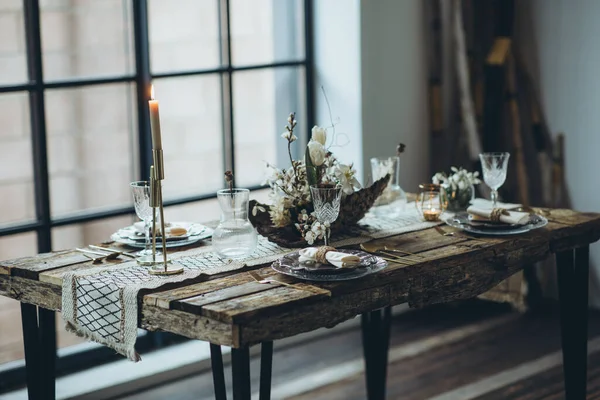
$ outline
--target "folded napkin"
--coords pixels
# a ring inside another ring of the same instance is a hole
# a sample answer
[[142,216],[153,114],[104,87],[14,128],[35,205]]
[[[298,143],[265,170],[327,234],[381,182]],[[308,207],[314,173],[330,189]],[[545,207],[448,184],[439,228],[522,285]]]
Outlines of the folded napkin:
[[[483,209],[493,209],[493,201],[481,198],[475,198],[469,203],[473,206]],[[521,204],[509,203],[505,203],[497,202],[496,207],[505,209],[510,210],[518,208],[522,206]]]
[[[324,249],[325,260],[338,268],[351,267],[359,263],[360,261],[360,257],[350,254]],[[299,260],[301,262],[320,262],[318,253],[323,251],[323,248],[311,247],[299,250],[300,255]]]
[[[523,225],[529,222],[529,213],[523,212],[509,211],[505,211],[504,213],[499,215],[499,222],[507,224],[512,224]],[[491,221],[492,217],[493,209],[491,208],[483,208],[474,206],[470,206],[467,210],[468,213],[472,215],[474,221]]]

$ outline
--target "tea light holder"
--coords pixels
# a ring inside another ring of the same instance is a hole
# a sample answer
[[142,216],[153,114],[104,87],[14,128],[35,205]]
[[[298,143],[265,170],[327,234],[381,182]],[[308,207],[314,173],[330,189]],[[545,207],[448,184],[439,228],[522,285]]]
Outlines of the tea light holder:
[[440,185],[434,184],[419,184],[420,191],[417,196],[416,203],[415,202],[417,209],[425,221],[438,221],[445,210],[447,205],[447,202],[442,195],[442,193]]

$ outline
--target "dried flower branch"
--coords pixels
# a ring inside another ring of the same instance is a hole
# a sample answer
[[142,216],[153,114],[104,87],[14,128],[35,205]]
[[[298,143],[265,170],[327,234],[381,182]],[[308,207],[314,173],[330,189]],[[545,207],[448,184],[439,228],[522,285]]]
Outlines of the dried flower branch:
[[406,147],[405,144],[401,143],[399,143],[396,149],[397,156],[399,156],[404,152]]
[[235,220],[235,200],[233,194],[233,183],[234,177],[233,172],[229,170],[225,172],[225,180],[228,184],[231,197],[231,204],[233,212],[233,217]]

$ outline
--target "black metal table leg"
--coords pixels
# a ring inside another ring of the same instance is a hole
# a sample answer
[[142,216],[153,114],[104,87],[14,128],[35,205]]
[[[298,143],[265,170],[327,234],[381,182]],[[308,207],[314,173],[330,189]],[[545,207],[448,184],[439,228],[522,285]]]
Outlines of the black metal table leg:
[[387,367],[391,318],[391,308],[387,307],[383,310],[376,310],[368,313],[362,314],[362,328],[363,346],[365,362],[365,372],[367,391],[367,398],[370,400],[385,400],[386,386]]
[[272,362],[273,354],[273,341],[262,343],[261,348],[261,358],[260,381],[260,387],[259,400],[269,400],[271,393]]
[[233,400],[251,400],[250,366],[249,349],[247,346],[237,349],[233,347],[231,352],[232,360],[233,395]]
[[26,380],[28,392],[28,399],[31,400],[41,399],[39,381],[40,383],[41,372],[40,367],[41,363],[40,358],[39,343],[38,320],[37,307],[31,304],[21,303],[21,315],[23,335],[25,360],[26,366]]
[[56,343],[55,312],[29,304],[21,303],[21,311],[26,368],[26,379],[28,391],[28,398],[31,400],[43,399],[44,400],[55,400],[55,377]]
[[563,355],[563,366],[565,385],[565,395],[567,400],[585,399],[587,382],[587,350],[588,286],[589,262],[589,247],[586,246],[575,251],[571,250],[557,253],[557,271],[560,306],[561,336]]
[[41,355],[42,377],[43,381],[41,382],[43,398],[49,400],[55,400],[55,382],[56,378],[55,374],[56,358],[56,329],[55,312],[53,311],[38,307],[39,339],[40,346],[39,349]]
[[221,346],[210,343],[211,360],[211,364],[213,377],[213,383],[215,395],[215,400],[226,400],[227,398],[225,381]]

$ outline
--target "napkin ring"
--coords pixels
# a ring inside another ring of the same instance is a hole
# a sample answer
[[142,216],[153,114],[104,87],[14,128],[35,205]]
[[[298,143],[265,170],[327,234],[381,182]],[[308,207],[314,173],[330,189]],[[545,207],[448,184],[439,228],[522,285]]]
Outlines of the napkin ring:
[[491,211],[490,216],[490,220],[494,222],[499,222],[502,215],[509,215],[508,211],[506,209],[502,208],[495,208]]
[[330,251],[334,251],[337,250],[333,247],[329,246],[321,246],[319,247],[318,247],[316,252],[315,254],[315,258],[318,263],[325,264],[327,263],[326,257],[326,253]]

